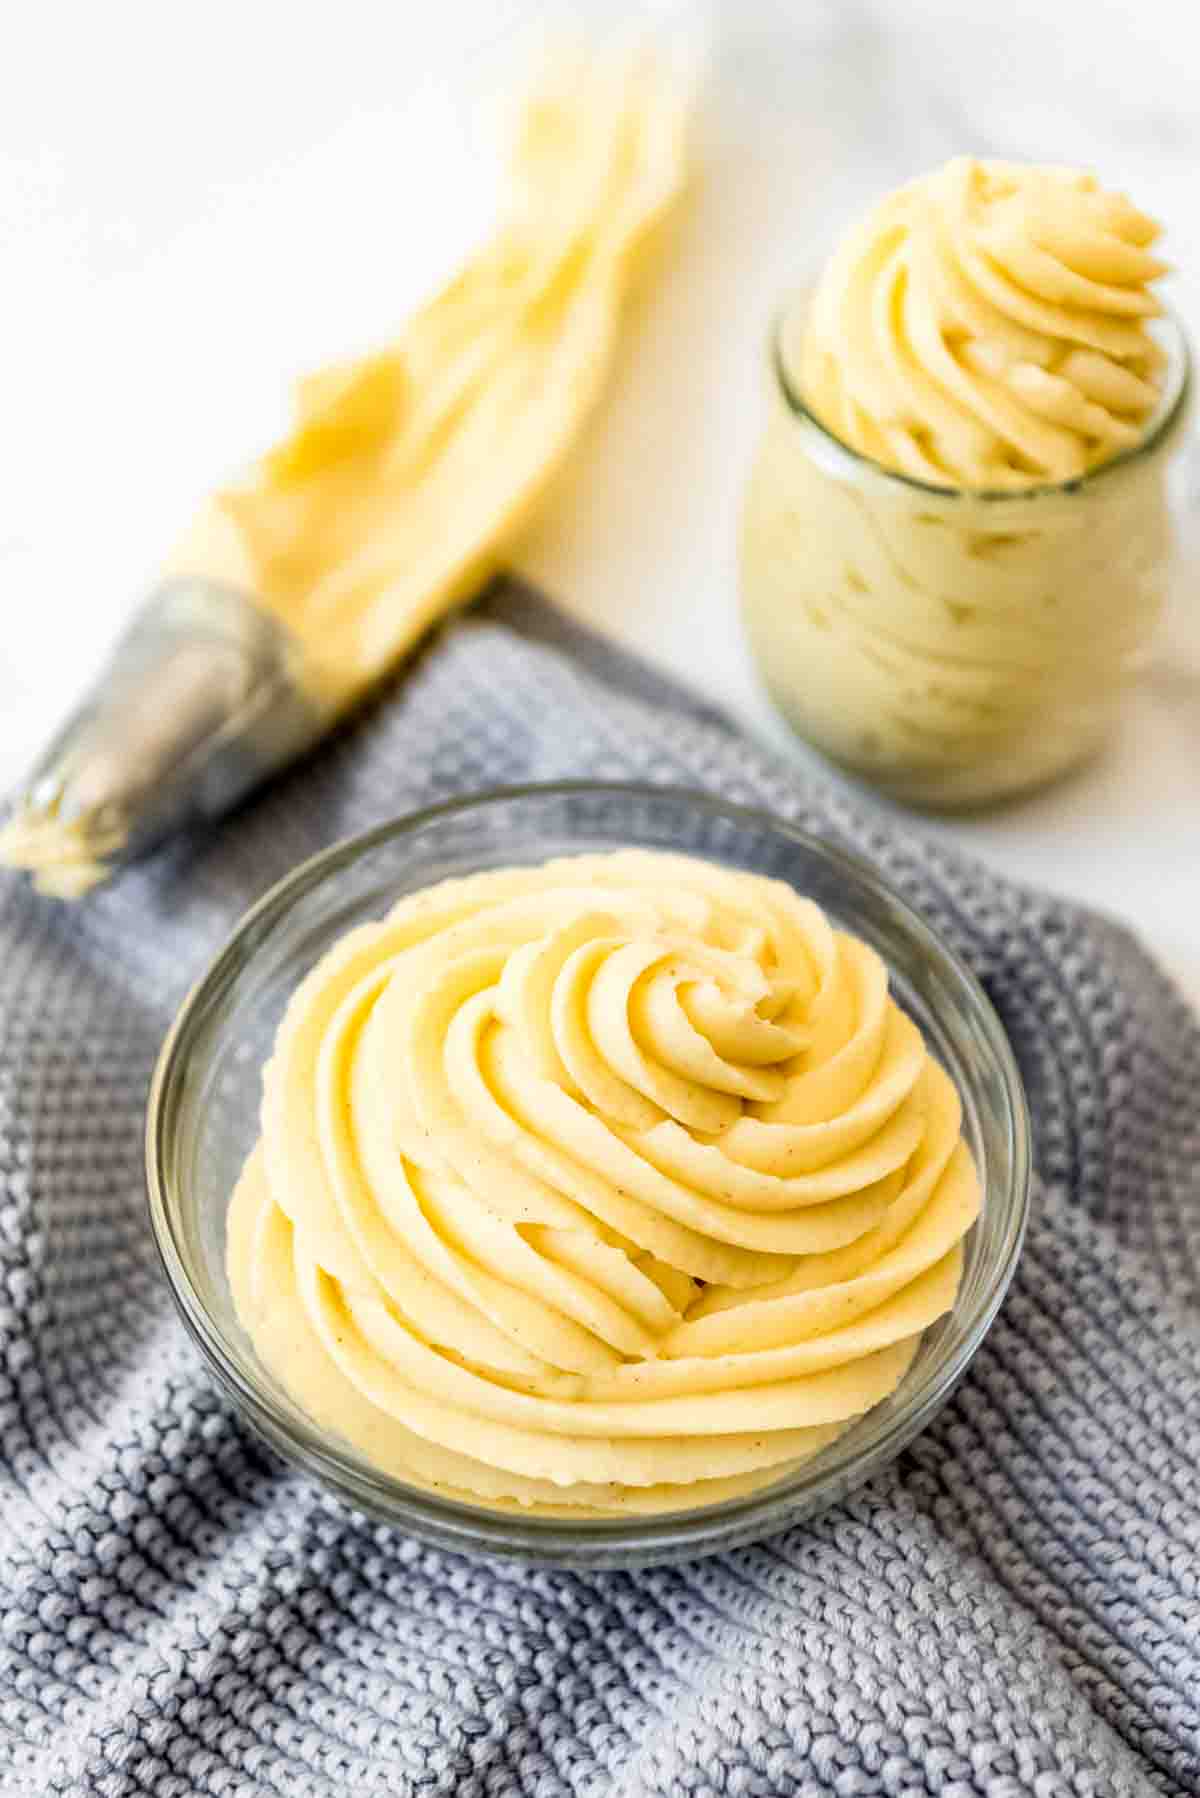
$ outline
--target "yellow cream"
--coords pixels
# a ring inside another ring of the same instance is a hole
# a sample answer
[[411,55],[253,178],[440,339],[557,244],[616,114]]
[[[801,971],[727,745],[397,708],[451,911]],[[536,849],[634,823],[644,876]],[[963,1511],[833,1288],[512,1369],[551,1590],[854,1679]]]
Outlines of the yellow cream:
[[1160,228],[1122,196],[1102,190],[1093,176],[1070,169],[959,159],[889,195],[840,245],[817,287],[800,353],[800,383],[808,404],[840,440],[886,466],[939,485],[1003,489],[1070,480],[1138,441],[1157,402],[1161,350],[1145,327],[1161,308],[1148,286],[1167,266],[1149,251]]
[[1172,551],[1165,473],[1180,406],[1182,351],[1172,358],[1148,328],[1160,306],[1147,286],[1165,267],[1148,250],[1158,227],[1086,173],[961,159],[889,196],[845,238],[807,302],[782,319],[772,414],[748,489],[741,536],[746,625],[766,683],[779,708],[805,738],[902,799],[940,806],[972,805],[1031,788],[1087,756],[1110,730],[1122,690],[1164,607]]
[[954,1087],[892,999],[881,960],[783,883],[679,857],[631,850],[452,880],[402,900],[383,921],[354,930],[325,956],[291,999],[265,1074],[261,1134],[230,1203],[227,1264],[237,1311],[263,1363],[313,1419],[401,1479],[494,1506],[605,1515],[705,1504],[771,1480],[820,1449],[901,1382],[925,1329],[952,1306],[980,1193]]
[[29,809],[19,809],[0,828],[0,863],[31,871],[36,889],[47,896],[67,900],[79,899],[105,880],[109,871],[102,857],[106,849],[119,847],[124,838],[119,832],[100,838],[75,823],[64,823],[54,816],[47,818]]
[[654,58],[583,56],[554,62],[523,108],[512,158],[507,211],[496,237],[414,316],[392,348],[301,383],[294,431],[240,482],[218,493],[197,519],[172,559],[171,572],[213,576],[253,595],[295,632],[308,655],[312,684],[336,710],[351,702],[403,656],[428,626],[496,570],[579,433],[608,373],[624,301],[655,226],[677,196],[684,178],[687,95]]

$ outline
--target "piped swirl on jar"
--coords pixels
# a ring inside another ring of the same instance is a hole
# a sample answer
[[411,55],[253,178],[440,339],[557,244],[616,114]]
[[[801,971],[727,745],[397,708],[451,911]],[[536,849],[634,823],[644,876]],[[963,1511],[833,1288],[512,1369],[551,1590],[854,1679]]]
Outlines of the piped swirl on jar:
[[679,856],[628,850],[451,880],[401,901],[383,922],[355,929],[325,956],[292,998],[265,1074],[261,1134],[229,1209],[228,1266],[237,1310],[262,1360],[307,1412],[391,1475],[471,1501],[580,1515],[677,1509],[713,1502],[775,1479],[822,1447],[900,1384],[926,1328],[952,1307],[980,1191],[954,1087],[891,996],[881,959],[783,883]]
[[958,488],[1002,490],[1069,481],[1138,443],[1159,403],[1163,352],[1146,326],[1162,307],[1148,285],[1167,269],[1150,251],[1160,227],[1121,195],[1102,190],[1093,175],[1069,169],[960,158],[888,196],[844,238],[819,283],[794,356],[785,327],[784,353],[809,407],[840,440],[883,465],[926,482]]

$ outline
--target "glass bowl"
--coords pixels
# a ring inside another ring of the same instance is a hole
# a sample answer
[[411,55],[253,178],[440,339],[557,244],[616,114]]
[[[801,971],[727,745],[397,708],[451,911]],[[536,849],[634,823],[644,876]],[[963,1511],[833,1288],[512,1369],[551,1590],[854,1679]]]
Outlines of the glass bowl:
[[[499,791],[431,808],[377,828],[301,864],[250,911],[186,999],[160,1053],[149,1096],[146,1146],[150,1217],[167,1276],[181,1314],[214,1372],[244,1415],[274,1448],[365,1512],[443,1547],[570,1565],[632,1565],[694,1556],[761,1536],[830,1506],[896,1456],[944,1403],[984,1337],[1012,1277],[1027,1217],[1030,1150],[1028,1115],[1018,1070],[1002,1027],[976,980],[911,909],[862,862],[776,818],[695,793],[652,787],[571,783]],[[911,1014],[962,1095],[966,1136],[980,1169],[985,1202],[967,1240],[963,1277],[953,1311],[927,1330],[909,1371],[894,1394],[858,1419],[829,1448],[765,1487],[724,1503],[648,1518],[588,1521],[515,1515],[441,1497],[380,1472],[355,1450],[316,1427],[259,1361],[235,1314],[225,1270],[225,1217],[234,1182],[257,1136],[261,1074],[287,1000],[307,971],[350,927],[380,917],[399,897],[445,878],[489,868],[632,845],[678,851],[785,879],[884,957],[898,1002]]]

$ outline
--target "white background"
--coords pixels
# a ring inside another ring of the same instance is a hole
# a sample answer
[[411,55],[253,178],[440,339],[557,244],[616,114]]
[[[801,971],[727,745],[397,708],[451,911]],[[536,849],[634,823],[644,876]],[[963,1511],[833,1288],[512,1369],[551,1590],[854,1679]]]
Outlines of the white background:
[[[290,376],[327,358],[376,345],[488,225],[496,189],[494,94],[519,61],[514,48],[547,8],[514,0],[312,4],[209,0],[204,6],[44,1],[10,20],[0,70],[0,302],[4,351],[0,540],[0,789],[10,784],[89,671],[197,500],[282,427]],[[875,0],[730,1],[711,9],[716,48],[696,187],[656,284],[632,321],[612,395],[522,565],[573,609],[709,691],[761,733],[776,732],[744,658],[737,621],[734,537],[738,500],[763,412],[762,339],[774,302],[819,259],[834,230],[875,193],[959,150],[1089,164],[1166,222],[1174,302],[1200,336],[1200,6],[1163,0]],[[1159,662],[1131,701],[1120,737],[1096,766],[1039,798],[983,819],[938,825],[1016,874],[1080,896],[1130,920],[1200,998],[1200,561],[1194,548]],[[1200,459],[1180,469],[1180,521],[1200,540]],[[612,6],[574,9],[611,25]]]

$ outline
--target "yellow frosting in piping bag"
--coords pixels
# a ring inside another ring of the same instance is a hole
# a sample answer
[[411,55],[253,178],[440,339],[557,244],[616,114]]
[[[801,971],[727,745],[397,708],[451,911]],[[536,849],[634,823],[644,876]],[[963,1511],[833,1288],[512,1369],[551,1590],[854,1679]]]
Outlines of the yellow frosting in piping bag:
[[[407,653],[427,628],[497,571],[577,436],[607,377],[623,305],[655,228],[683,186],[690,80],[678,57],[642,52],[564,56],[549,64],[519,111],[504,218],[493,240],[414,316],[393,347],[301,382],[293,431],[242,479],[212,496],[167,563],[167,576],[197,576],[237,590],[285,624],[296,647],[295,670],[319,725],[346,710]],[[82,802],[77,771],[69,768],[61,795],[23,800],[0,830],[0,860],[31,871],[40,890],[76,898],[106,877],[130,834],[123,817],[111,825]],[[122,741],[122,753],[137,767],[136,746]]]
[[241,481],[215,495],[177,550],[171,571],[213,575],[251,593],[295,633],[307,654],[316,687],[340,710],[386,671],[447,608],[471,595],[497,567],[579,433],[608,372],[623,302],[654,227],[679,192],[684,178],[687,95],[680,81],[651,56],[581,56],[552,62],[521,110],[511,161],[508,204],[497,235],[410,322],[394,346],[344,368],[327,370],[300,384],[294,430]]
[[325,956],[292,998],[265,1074],[261,1134],[229,1208],[228,1265],[237,1309],[262,1359],[313,1418],[399,1477],[490,1504],[617,1514],[707,1503],[764,1482],[818,1450],[900,1383],[925,1328],[951,1307],[980,1193],[953,1086],[890,997],[883,963],[784,884],[677,856],[628,851],[452,880],[401,901],[384,921],[354,930]]

